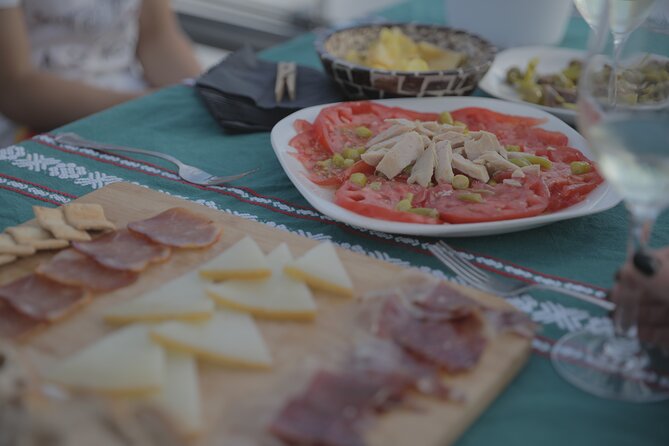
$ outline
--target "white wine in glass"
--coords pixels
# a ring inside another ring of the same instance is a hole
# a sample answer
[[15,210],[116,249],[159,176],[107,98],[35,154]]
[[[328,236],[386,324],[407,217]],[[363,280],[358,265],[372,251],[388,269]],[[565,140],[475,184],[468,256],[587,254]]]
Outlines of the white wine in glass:
[[[627,253],[631,258],[647,250],[647,242],[653,224],[659,214],[669,206],[669,27],[646,27],[647,15],[634,8],[627,8],[628,17],[619,16],[621,3],[646,4],[646,0],[598,0],[599,7],[591,16],[597,18],[593,26],[589,52],[579,83],[578,118],[579,129],[591,145],[601,172],[622,197],[630,215],[630,233]],[[557,342],[550,355],[556,370],[568,381],[584,390],[602,397],[636,402],[655,401],[669,398],[669,390],[650,381],[669,372],[661,369],[640,344],[637,337],[637,316],[640,291],[634,290],[625,295],[623,301],[617,301],[614,316],[614,333],[610,335],[595,334],[585,331],[568,334]],[[617,31],[628,32],[622,46],[616,35]],[[618,26],[628,23],[628,28]]]

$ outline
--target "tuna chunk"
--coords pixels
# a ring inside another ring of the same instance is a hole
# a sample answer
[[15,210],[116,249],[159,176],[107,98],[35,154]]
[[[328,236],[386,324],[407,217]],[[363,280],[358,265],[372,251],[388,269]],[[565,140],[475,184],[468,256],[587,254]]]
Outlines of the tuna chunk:
[[497,152],[490,151],[484,153],[473,161],[476,163],[485,165],[491,175],[499,171],[509,170],[514,172],[519,171],[520,172],[519,177],[525,176],[520,168],[520,167],[504,158]]
[[377,170],[383,174],[388,178],[391,179],[398,175],[406,167],[416,160],[424,152],[424,147],[422,137],[416,132],[412,131],[405,134],[384,156],[377,166]]
[[433,141],[422,153],[417,160],[412,169],[411,174],[407,180],[407,183],[411,184],[416,183],[424,187],[427,187],[431,180],[433,175],[436,161],[435,145]]
[[450,141],[438,141],[435,146],[436,155],[435,178],[438,183],[452,183],[453,177],[452,165],[453,152]]
[[454,153],[452,161],[452,167],[462,172],[462,173],[480,181],[485,182],[489,181],[490,178],[486,167],[480,164],[477,164],[465,158],[460,154]]
[[464,150],[467,158],[471,160],[475,160],[485,153],[490,151],[500,153],[501,155],[503,150],[504,152],[503,157],[506,153],[506,151],[500,144],[496,136],[489,132],[483,131],[471,132],[472,139],[466,140],[464,143]]

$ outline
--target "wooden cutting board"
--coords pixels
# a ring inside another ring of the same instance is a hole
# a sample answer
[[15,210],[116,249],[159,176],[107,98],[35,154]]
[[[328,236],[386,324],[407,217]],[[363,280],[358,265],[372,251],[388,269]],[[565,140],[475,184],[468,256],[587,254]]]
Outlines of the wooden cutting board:
[[[313,372],[322,364],[329,364],[360,337],[360,312],[363,305],[358,301],[316,293],[318,315],[314,323],[258,321],[259,326],[271,350],[275,365],[271,371],[247,371],[200,365],[200,378],[204,413],[209,429],[196,443],[205,445],[266,444],[261,433],[283,401],[300,390]],[[110,220],[122,227],[128,222],[149,217],[171,207],[181,206],[206,214],[223,225],[224,231],[220,241],[208,250],[185,250],[176,252],[168,262],[151,267],[142,273],[139,281],[130,287],[96,297],[89,306],[32,338],[22,349],[40,365],[72,353],[115,329],[102,321],[101,312],[109,306],[138,296],[192,269],[221,252],[245,235],[251,235],[266,253],[282,242],[287,242],[294,256],[298,256],[319,242],[131,184],[115,183],[80,198],[77,202],[92,202],[101,204]],[[369,429],[368,444],[372,446],[410,445],[417,446],[443,446],[453,443],[514,377],[527,359],[530,349],[530,340],[506,333],[491,341],[477,367],[469,373],[448,379],[451,384],[465,392],[466,403],[447,403],[416,396],[417,409],[398,409],[384,415]],[[357,296],[386,287],[402,271],[401,267],[339,248],[339,255],[352,278]],[[37,264],[53,254],[40,254],[0,269],[0,283],[5,283],[33,270]],[[510,307],[502,299],[471,289],[463,289],[467,294],[491,307]],[[249,434],[258,436],[255,441],[242,441]]]

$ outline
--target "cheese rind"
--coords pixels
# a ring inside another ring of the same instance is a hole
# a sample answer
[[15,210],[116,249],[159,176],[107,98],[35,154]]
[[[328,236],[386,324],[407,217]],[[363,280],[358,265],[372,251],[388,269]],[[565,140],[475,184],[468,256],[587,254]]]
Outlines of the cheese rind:
[[288,246],[283,242],[267,256],[267,260],[272,270],[272,275],[268,280],[252,282],[239,280],[228,281],[224,283],[207,286],[206,291],[209,296],[220,305],[231,309],[250,313],[258,317],[271,319],[312,320],[316,314],[316,306],[311,293],[306,285],[287,276],[283,271],[284,265],[293,260]]
[[160,390],[163,383],[164,365],[165,361],[163,349],[149,339],[147,327],[142,325],[130,325],[114,332],[59,362],[46,370],[45,379],[72,389],[95,391],[121,396],[131,396],[155,393]]
[[285,265],[284,272],[289,276],[306,283],[314,288],[348,297],[353,297],[353,285],[349,276],[339,258],[333,245],[328,242],[317,245],[308,251],[301,257]]
[[108,309],[103,316],[106,321],[111,323],[158,322],[169,320],[200,321],[210,318],[214,314],[215,305],[205,294],[203,288],[205,283],[195,272],[191,272],[154,290],[150,291],[136,299],[121,303]]
[[272,362],[270,354],[262,337],[253,320],[248,314],[230,311],[216,311],[212,318],[206,321],[198,323],[188,323],[172,321],[159,324],[151,329],[151,335],[152,339],[170,350],[194,355],[199,359],[223,365],[264,369],[269,368]]
[[255,241],[251,237],[246,236],[218,256],[201,267],[200,272],[200,276],[206,279],[217,281],[232,279],[254,280],[268,278],[272,272],[263,253]]

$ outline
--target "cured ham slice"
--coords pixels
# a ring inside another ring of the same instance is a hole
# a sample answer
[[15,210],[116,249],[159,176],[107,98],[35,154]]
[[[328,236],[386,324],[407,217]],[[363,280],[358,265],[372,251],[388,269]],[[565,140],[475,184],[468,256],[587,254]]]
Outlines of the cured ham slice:
[[391,380],[394,387],[403,382],[406,387],[423,394],[445,400],[460,401],[464,399],[463,395],[444,384],[439,369],[435,366],[421,361],[407,353],[392,341],[378,338],[372,338],[359,343],[349,359],[347,369],[363,376],[385,377]]
[[160,262],[167,260],[171,253],[171,248],[153,242],[142,236],[133,233],[127,230],[121,230],[106,234],[90,242],[73,242],[73,247],[78,251],[90,257],[100,264],[111,269],[138,272],[146,268],[149,263]]
[[19,312],[10,305],[0,301],[0,338],[16,340],[20,340],[25,338],[45,325],[43,321],[27,316]]
[[36,272],[57,282],[68,285],[80,286],[93,291],[110,291],[130,285],[137,280],[138,274],[134,272],[111,269],[92,261],[85,255],[73,249],[68,249],[59,253],[50,260],[39,265]]
[[311,379],[310,383],[302,394],[286,403],[276,416],[270,427],[270,432],[283,441],[292,445],[344,446],[364,446],[362,432],[364,416],[383,410],[394,403],[401,401],[405,387],[404,383],[378,379],[353,373],[341,372],[320,371]]
[[420,318],[410,311],[406,307],[399,299],[388,299],[383,306],[376,326],[379,335],[390,338],[409,353],[450,373],[456,373],[466,371],[474,367],[477,363],[487,343],[483,330],[483,324],[481,320],[476,314],[453,320],[444,320]]
[[491,327],[498,333],[511,333],[531,339],[538,329],[538,325],[531,320],[530,316],[517,310],[508,310],[486,309],[483,313]]
[[36,274],[30,274],[0,287],[0,299],[13,308],[24,315],[34,319],[52,321],[60,319],[88,300],[88,293],[82,288],[62,284]]
[[221,227],[208,218],[200,214],[194,213],[184,208],[176,207],[167,210],[151,218],[129,223],[127,228],[131,231],[145,236],[157,243],[178,248],[200,248],[208,246],[216,242],[221,234]]
[[445,320],[456,319],[468,316],[480,309],[481,305],[473,299],[467,296],[444,282],[439,282],[435,287],[421,298],[413,301],[415,305],[423,310],[429,319],[434,319]]

